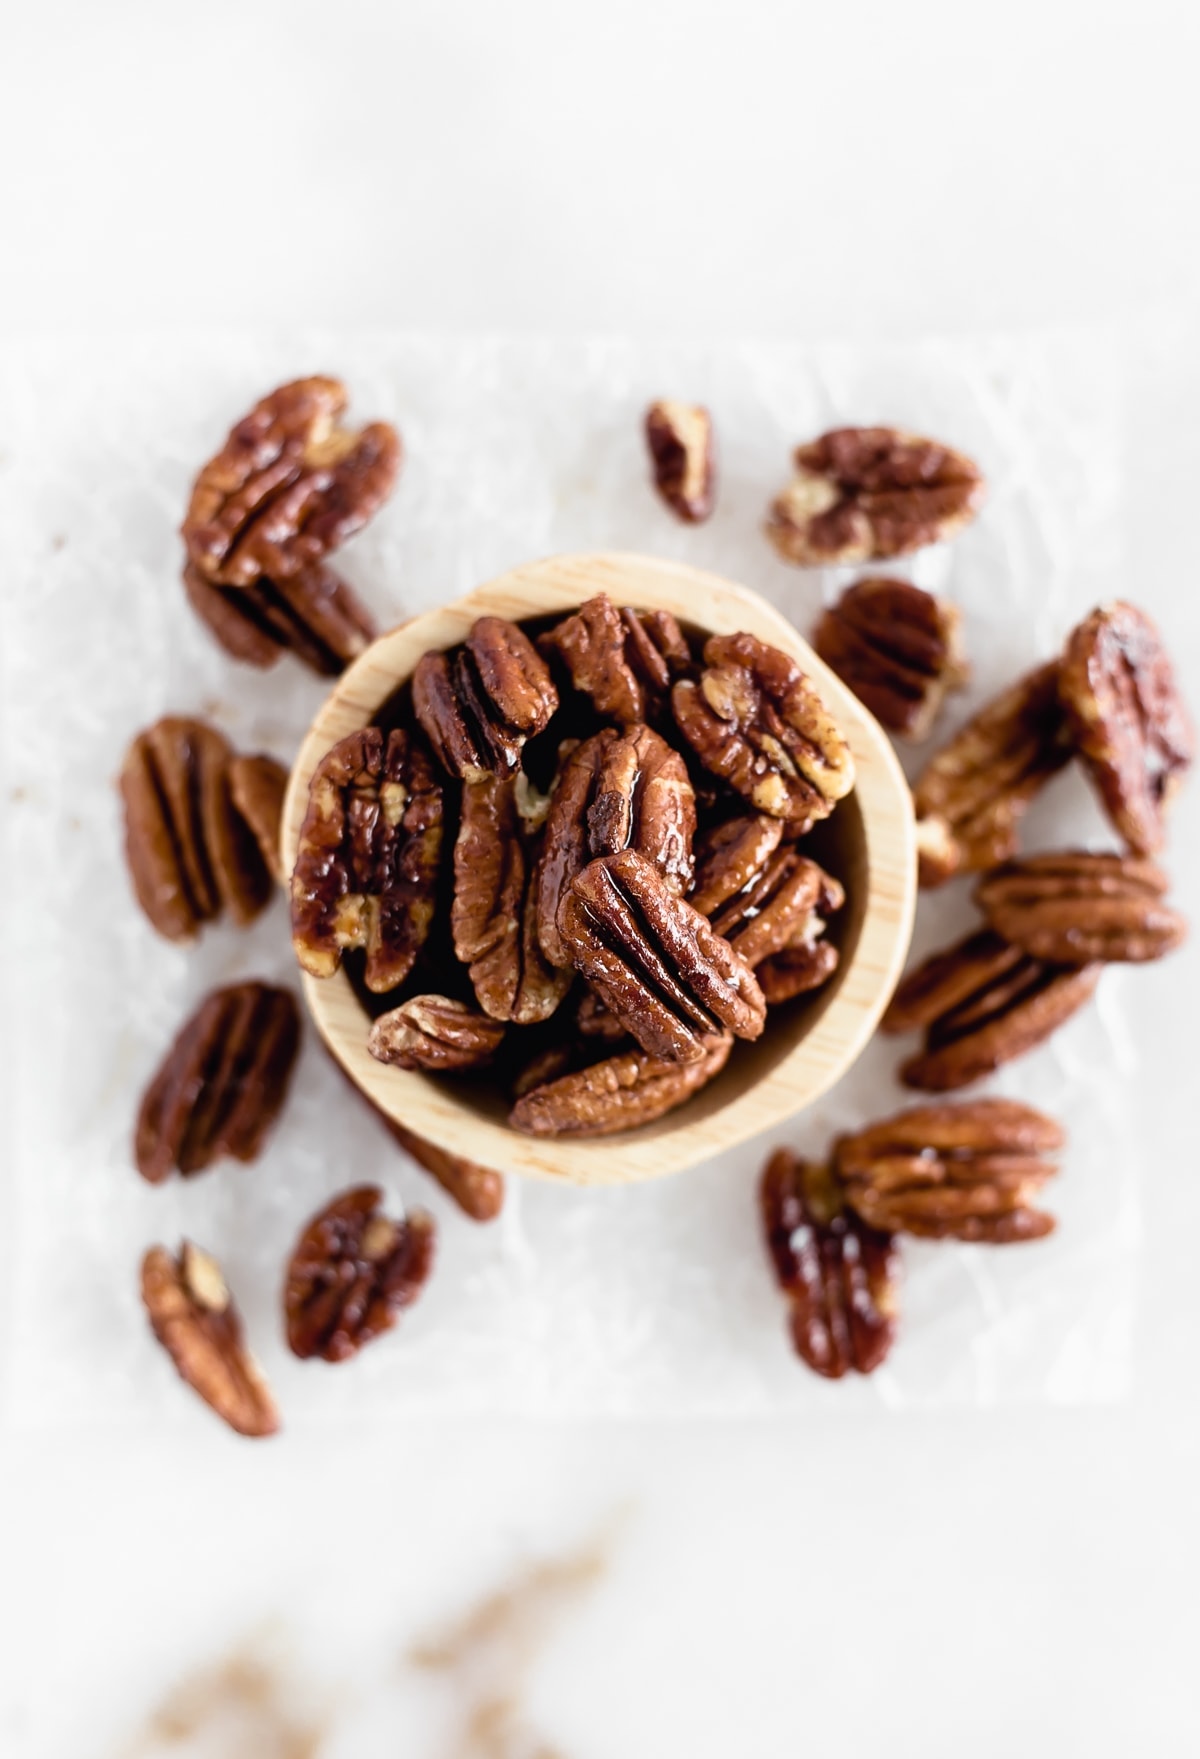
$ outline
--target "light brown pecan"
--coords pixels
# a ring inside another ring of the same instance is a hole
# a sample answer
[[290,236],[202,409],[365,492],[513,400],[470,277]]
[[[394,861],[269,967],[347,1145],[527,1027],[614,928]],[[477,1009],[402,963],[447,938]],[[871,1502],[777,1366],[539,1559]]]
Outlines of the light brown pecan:
[[577,876],[560,909],[559,928],[578,968],[613,1014],[651,1055],[682,1062],[703,1057],[708,1038],[726,1028],[742,1038],[758,1038],[765,1024],[765,1003],[750,968],[690,905],[669,893],[654,867],[633,849],[594,861]]
[[300,1238],[287,1268],[284,1302],[288,1347],[302,1360],[318,1356],[331,1363],[346,1360],[374,1338],[395,1326],[402,1311],[413,1304],[427,1280],[433,1263],[435,1235],[433,1218],[417,1209],[397,1222],[385,1216],[380,1209],[383,1193],[377,1185],[361,1185],[341,1193],[311,1219]]
[[687,643],[675,618],[665,611],[643,613],[629,607],[618,610],[603,592],[580,606],[578,610],[538,639],[541,649],[561,659],[575,689],[590,697],[597,713],[626,727],[654,718],[665,701],[672,681],[692,664]]
[[275,1434],[280,1422],[269,1388],[246,1345],[241,1318],[216,1261],[189,1241],[184,1243],[177,1258],[159,1245],[147,1251],[141,1265],[141,1293],[155,1337],[168,1353],[182,1378],[227,1425],[243,1436],[258,1438]]
[[508,1122],[514,1129],[533,1136],[601,1136],[624,1132],[653,1122],[689,1099],[722,1071],[730,1052],[733,1037],[727,1033],[705,1039],[699,1059],[685,1064],[654,1057],[639,1049],[628,1050],[525,1090],[512,1109]]
[[1184,918],[1164,902],[1169,883],[1163,870],[1144,858],[1069,849],[1009,862],[987,874],[976,886],[975,899],[991,925],[1003,938],[1043,961],[1081,965],[1093,962],[1142,962],[1160,958],[1182,943],[1188,930]]
[[876,576],[853,583],[823,615],[812,638],[815,650],[889,731],[920,741],[929,734],[947,692],[961,687],[970,676],[962,640],[961,613],[954,605],[902,580]]
[[846,900],[843,887],[817,864],[788,847],[778,850],[746,888],[709,918],[715,932],[725,937],[734,951],[754,969],[794,945],[811,948],[823,930],[825,917],[839,910]]
[[1054,1217],[1031,1206],[1031,1200],[1058,1170],[1055,1158],[1065,1139],[1057,1122],[1028,1106],[1005,1098],[917,1106],[836,1141],[833,1164],[844,1185],[847,1202],[871,1225],[925,1237],[1002,1244],[1039,1238],[1054,1230]]
[[183,570],[183,582],[189,603],[225,651],[233,657],[264,670],[272,666],[288,650],[319,676],[336,676],[365,649],[377,632],[373,618],[347,583],[324,564],[313,564],[278,584],[263,577],[250,586],[237,588],[215,585],[190,561]]
[[415,667],[412,683],[413,709],[446,771],[470,784],[516,772],[525,741],[544,728],[559,703],[546,663],[518,625],[489,615],[475,621],[464,646],[449,652],[426,652]]
[[405,980],[427,935],[433,918],[443,833],[442,790],[425,747],[416,734],[369,727],[342,740],[322,759],[313,774],[291,883],[292,941],[301,968],[318,978],[334,975],[347,948],[366,948],[365,984],[374,993],[385,993]]
[[284,800],[288,783],[288,772],[277,760],[265,754],[233,756],[228,765],[227,774],[230,795],[233,805],[252,835],[268,872],[277,885],[286,885],[282,867],[281,828]]
[[914,788],[921,885],[938,885],[958,871],[981,871],[1014,854],[1019,820],[1042,786],[1070,760],[1071,748],[1059,699],[1057,660],[1036,668],[983,707],[927,764]]
[[792,1339],[798,1354],[816,1373],[834,1380],[853,1370],[866,1375],[878,1367],[890,1351],[896,1335],[899,1301],[899,1254],[890,1233],[872,1227],[847,1207],[838,1184],[826,1167],[800,1158],[789,1149],[779,1149],[769,1158],[760,1185],[760,1205],[767,1246],[781,1288],[789,1301]]
[[1150,618],[1135,606],[1119,601],[1097,608],[1071,633],[1065,648],[1058,685],[1072,734],[1113,824],[1133,854],[1151,855],[1163,847],[1165,814],[1195,755],[1195,734],[1159,633]]
[[497,1053],[504,1036],[504,1023],[447,996],[430,994],[413,997],[373,1021],[366,1045],[371,1055],[380,1061],[407,1069],[452,1072],[485,1067]]
[[390,424],[373,423],[355,432],[338,425],[347,401],[346,389],[336,378],[314,377],[285,384],[258,403],[231,431],[222,450],[201,470],[194,484],[182,531],[190,561],[206,580],[226,587],[247,588],[264,578],[278,584],[321,560],[368,522],[390,493],[400,462],[400,439]]
[[818,566],[895,558],[954,535],[974,518],[984,497],[984,478],[976,465],[963,454],[930,439],[889,427],[850,427],[832,430],[794,452],[795,478],[772,504],[766,530],[782,558],[801,565]]
[[715,502],[715,450],[711,415],[706,408],[665,398],[650,404],[645,417],[645,433],[653,468],[655,485],[663,501],[682,521],[699,524],[710,516]]
[[694,908],[710,918],[729,900],[741,893],[761,873],[782,842],[784,822],[765,814],[754,813],[732,818],[709,828],[697,839],[694,883],[688,897]]
[[677,724],[703,765],[760,811],[782,819],[810,822],[826,817],[855,784],[854,762],[846,743],[812,683],[789,656],[752,635],[711,636],[704,647],[704,668],[698,680],[682,679],[672,689],[672,704]]
[[143,1096],[135,1129],[135,1163],[143,1178],[158,1184],[175,1171],[191,1177],[225,1156],[247,1163],[258,1157],[284,1103],[299,1043],[299,1014],[290,992],[258,982],[243,982],[210,992],[180,1030]]

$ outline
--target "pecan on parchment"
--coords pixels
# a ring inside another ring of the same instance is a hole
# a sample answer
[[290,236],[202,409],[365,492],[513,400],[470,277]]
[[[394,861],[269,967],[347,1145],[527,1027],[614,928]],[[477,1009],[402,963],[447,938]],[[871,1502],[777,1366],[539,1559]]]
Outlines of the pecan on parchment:
[[390,493],[400,462],[400,441],[394,427],[374,422],[355,432],[338,425],[348,399],[345,388],[336,378],[312,377],[285,384],[258,403],[231,431],[223,448],[196,477],[182,530],[190,561],[206,580],[226,587],[247,588],[264,578],[278,584],[320,561],[368,522]]
[[704,647],[704,668],[698,680],[682,679],[673,686],[672,701],[676,722],[704,767],[724,780],[760,811],[782,819],[811,822],[824,818],[854,786],[855,772],[850,750],[812,683],[788,655],[751,635],[711,636]]
[[418,662],[412,678],[412,706],[445,770],[470,784],[516,772],[525,741],[543,729],[558,705],[558,696],[543,658],[518,626],[493,615],[475,621],[464,645],[449,652],[427,652]]
[[694,908],[710,918],[727,902],[738,895],[759,876],[782,842],[784,822],[767,814],[752,813],[733,817],[707,829],[696,839],[694,883],[688,897]]
[[883,1363],[895,1339],[898,1311],[899,1254],[890,1233],[872,1227],[847,1207],[838,1183],[828,1169],[781,1147],[769,1158],[761,1181],[760,1204],[767,1247],[781,1288],[789,1301],[791,1334],[797,1353],[817,1373],[829,1379],[842,1378],[850,1369],[866,1375]]
[[1095,609],[1070,635],[1064,651],[1058,687],[1073,737],[1112,823],[1134,855],[1152,855],[1164,846],[1164,816],[1195,755],[1195,733],[1178,689],[1173,669],[1152,619],[1134,605],[1118,601]]
[[741,1038],[757,1039],[765,1023],[765,1003],[751,969],[689,904],[669,892],[652,864],[632,849],[594,861],[576,877],[560,908],[559,927],[577,968],[615,1016],[650,1055],[684,1063],[703,1056],[708,1038],[726,1028]]
[[246,1163],[257,1158],[284,1104],[299,1043],[299,1014],[289,991],[258,982],[242,982],[210,992],[182,1027],[143,1095],[135,1130],[135,1162],[141,1175],[152,1184],[164,1181],[174,1169],[186,1177],[197,1174],[225,1156]]
[[816,863],[789,847],[778,849],[747,887],[710,918],[711,926],[753,970],[794,944],[812,947],[823,930],[825,918],[841,908],[846,898],[842,886]]
[[918,1106],[839,1139],[834,1146],[834,1165],[852,1209],[873,1226],[925,1237],[1000,1244],[1040,1238],[1054,1230],[1054,1217],[1030,1205],[1044,1183],[1059,1170],[1054,1157],[1064,1144],[1064,1134],[1056,1122],[1033,1108],[1006,1098]]
[[765,530],[782,558],[801,565],[818,566],[895,558],[950,537],[972,521],[982,503],[985,487],[981,471],[967,456],[932,440],[890,427],[850,427],[833,430],[794,451],[795,478],[773,503]]
[[991,926],[1006,940],[1039,959],[1062,964],[1082,965],[1092,962],[1144,962],[1162,957],[1182,943],[1188,929],[1184,918],[1164,902],[1169,883],[1164,871],[1146,859],[1109,853],[1069,850],[1036,855],[1004,864],[983,877],[976,887],[975,899]]
[[504,1023],[444,995],[429,994],[413,997],[373,1021],[366,1048],[376,1060],[411,1070],[454,1072],[487,1066],[499,1048],[505,1033]]
[[385,1216],[380,1209],[383,1193],[377,1185],[359,1185],[340,1194],[307,1223],[287,1268],[284,1302],[288,1345],[302,1360],[318,1356],[331,1363],[347,1360],[366,1344],[396,1324],[401,1312],[415,1301],[428,1278],[433,1263],[435,1232],[432,1216],[416,1209],[397,1222]]
[[701,523],[711,515],[715,499],[715,452],[712,418],[707,408],[664,398],[649,405],[645,418],[645,435],[652,462],[655,485],[663,501],[683,522]]
[[703,1039],[701,1054],[695,1061],[681,1063],[652,1056],[634,1048],[523,1091],[510,1113],[509,1122],[516,1131],[535,1136],[606,1136],[650,1124],[685,1102],[718,1075],[727,1061],[733,1042],[730,1034],[724,1033]]
[[320,978],[334,975],[345,949],[366,947],[365,984],[374,993],[386,993],[404,980],[427,936],[433,917],[443,833],[443,795],[427,750],[417,734],[368,728],[344,738],[327,753],[313,773],[291,884],[292,937],[297,959],[304,970]]
[[452,1153],[415,1134],[394,1120],[380,1114],[395,1140],[423,1169],[432,1175],[463,1212],[475,1221],[485,1222],[496,1218],[503,1206],[505,1187],[503,1174]]
[[227,776],[231,801],[253,837],[265,866],[276,884],[286,885],[282,867],[281,828],[284,800],[288,783],[288,772],[276,759],[264,754],[234,756],[229,762]]
[[937,886],[957,872],[985,870],[1014,854],[1020,818],[1042,786],[1068,762],[1072,752],[1059,699],[1059,665],[1054,660],[1036,668],[983,707],[927,764],[913,790],[922,886]]
[[947,601],[902,580],[876,576],[853,583],[825,611],[813,635],[813,647],[888,731],[919,741],[928,735],[947,692],[961,687],[969,677],[962,636],[960,611]]
[[655,718],[666,699],[672,680],[687,670],[692,662],[688,645],[675,618],[665,611],[640,612],[630,607],[619,609],[601,592],[539,638],[539,648],[561,660],[575,689],[590,697],[597,713],[626,727]]
[[155,1337],[171,1357],[181,1377],[227,1425],[243,1436],[258,1438],[275,1434],[280,1422],[269,1388],[246,1345],[241,1318],[215,1259],[186,1240],[176,1258],[160,1245],[149,1249],[141,1265],[141,1293]]
[[288,650],[319,676],[336,676],[366,648],[377,632],[373,618],[347,583],[325,564],[315,564],[278,583],[262,577],[251,586],[238,588],[215,585],[190,561],[183,570],[183,583],[189,603],[225,651],[233,657],[264,670],[274,664]]

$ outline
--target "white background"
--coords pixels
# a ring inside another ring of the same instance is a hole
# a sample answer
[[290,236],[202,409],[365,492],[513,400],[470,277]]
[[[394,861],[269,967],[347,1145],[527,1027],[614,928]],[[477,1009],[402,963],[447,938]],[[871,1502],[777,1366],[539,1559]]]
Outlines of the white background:
[[[1200,631],[1194,555],[1200,350],[1189,323],[1200,293],[1195,8],[1169,5],[700,4],[272,5],[18,7],[0,6],[0,317],[7,330],[360,322],[439,329],[875,337],[1114,317],[1132,334],[1130,595],[1154,608],[1200,701]],[[1135,1395],[1120,1408],[947,1419],[842,1417],[736,1426],[422,1423],[384,1456],[348,1435],[254,1450],[197,1421],[192,1445],[92,1446],[84,1458],[48,1440],[4,1442],[0,1753],[22,1759],[106,1756],[174,1672],[221,1651],[264,1617],[282,1615],[315,1674],[365,1703],[353,1753],[436,1755],[433,1700],[397,1692],[368,1715],[393,1655],[414,1634],[525,1559],[571,1543],[619,1504],[631,1507],[609,1577],[548,1652],[536,1690],[538,1723],[570,1759],[795,1752],[1194,1754],[1200,1730],[1195,1692],[1200,1203],[1194,1092],[1196,949],[1145,975],[1136,1025],[1151,1066],[1141,1104],[1150,1162]],[[1196,915],[1197,869],[1175,860],[1178,898]],[[1196,831],[1194,796],[1178,829]]]

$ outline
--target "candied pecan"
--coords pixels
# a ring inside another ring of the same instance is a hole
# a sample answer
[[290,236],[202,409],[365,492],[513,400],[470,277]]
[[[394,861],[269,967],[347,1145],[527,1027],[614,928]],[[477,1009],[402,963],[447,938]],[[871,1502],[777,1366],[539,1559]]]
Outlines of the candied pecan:
[[826,609],[812,637],[815,650],[889,731],[917,740],[927,737],[947,692],[962,686],[969,676],[962,639],[960,611],[948,602],[903,580],[880,577],[861,580],[847,587],[835,604]]
[[783,835],[783,821],[765,814],[754,813],[735,817],[709,828],[697,839],[695,851],[695,875],[689,901],[701,914],[712,917],[722,905],[742,892],[762,871],[779,846]]
[[428,652],[417,662],[412,681],[413,708],[442,764],[449,773],[468,783],[477,783],[489,776],[507,776],[517,769],[525,741],[543,729],[558,705],[558,696],[545,663],[518,625],[489,615],[475,621],[464,646],[450,652]]
[[684,1062],[703,1056],[707,1039],[725,1027],[741,1038],[758,1038],[765,1023],[765,1004],[751,969],[689,904],[671,894],[652,865],[633,849],[594,861],[578,875],[562,903],[558,925],[577,967],[614,1015],[651,1055]]
[[323,563],[306,567],[280,583],[261,578],[251,586],[238,588],[214,585],[189,561],[183,572],[184,590],[194,610],[229,655],[261,669],[269,668],[288,650],[319,676],[336,676],[367,647],[377,633],[373,618],[347,583]]
[[244,589],[265,578],[277,584],[318,562],[366,524],[390,493],[400,463],[400,439],[390,424],[373,422],[356,433],[337,425],[347,403],[346,389],[336,378],[314,377],[287,383],[262,400],[232,429],[223,448],[196,477],[182,531],[190,561],[204,578],[218,585]]
[[338,969],[344,948],[366,947],[365,984],[370,991],[383,994],[405,980],[432,923],[443,833],[443,795],[426,748],[416,735],[370,727],[344,738],[323,758],[313,773],[291,886],[293,946],[302,968],[316,977],[329,977]]
[[722,778],[757,809],[774,817],[812,822],[827,816],[837,801],[852,790],[856,774],[849,748],[810,680],[789,656],[751,635],[711,636],[704,647],[705,667],[698,680],[682,679],[673,687],[672,704],[678,726],[706,768]]
[[938,885],[958,871],[978,871],[993,866],[1015,852],[1018,822],[1041,787],[1067,763],[1071,755],[1058,693],[1059,662],[1053,660],[1033,670],[984,706],[927,764],[913,790],[922,886]]
[[756,969],[755,974],[769,1007],[775,1006],[822,986],[832,977],[839,964],[839,950],[821,937],[824,925],[819,917],[815,918],[778,953],[763,961]]
[[693,1096],[722,1070],[730,1053],[733,1037],[725,1033],[703,1039],[701,1057],[689,1063],[674,1062],[631,1049],[523,1091],[510,1113],[509,1124],[520,1132],[536,1136],[601,1136],[627,1131],[655,1121]]
[[852,1369],[864,1375],[878,1367],[889,1353],[897,1331],[899,1255],[890,1233],[870,1226],[846,1206],[839,1185],[828,1169],[781,1148],[771,1155],[761,1180],[760,1201],[766,1243],[779,1283],[789,1302],[792,1338],[798,1354],[817,1373],[829,1379],[841,1378]]
[[329,1363],[347,1360],[367,1343],[395,1325],[402,1311],[413,1304],[428,1278],[433,1263],[435,1231],[432,1217],[420,1210],[413,1211],[399,1221],[390,1220],[379,1210],[383,1194],[377,1185],[361,1185],[341,1193],[311,1219],[298,1241],[288,1266],[284,1300],[288,1346],[301,1359],[319,1356]]
[[839,1139],[834,1146],[834,1164],[851,1207],[870,1225],[925,1237],[1000,1244],[1039,1238],[1054,1230],[1054,1217],[1029,1205],[1042,1186],[1058,1169],[1053,1158],[1065,1140],[1057,1122],[1024,1104],[1001,1098],[970,1102],[921,1105]]
[[141,1293],[155,1337],[168,1353],[182,1378],[226,1424],[243,1436],[258,1438],[275,1434],[280,1421],[269,1388],[246,1345],[241,1318],[216,1261],[186,1240],[176,1259],[160,1245],[147,1250],[141,1265]]
[[185,1176],[195,1175],[225,1156],[247,1163],[258,1157],[285,1100],[299,1043],[299,1014],[290,992],[258,982],[243,982],[210,992],[180,1030],[143,1096],[135,1131],[135,1163],[143,1178],[159,1184],[175,1169]]
[[234,807],[251,833],[270,876],[277,884],[284,885],[281,850],[281,828],[284,800],[288,783],[288,771],[276,760],[266,754],[233,756],[228,765],[227,774],[230,797]]
[[538,639],[541,649],[560,657],[576,689],[590,697],[598,714],[627,727],[653,717],[667,696],[671,682],[691,665],[690,651],[676,619],[665,611],[642,613],[629,607],[618,610],[602,592]]
[[711,515],[715,498],[715,453],[712,418],[707,408],[665,398],[650,404],[645,417],[645,435],[653,466],[655,486],[664,502],[682,521],[699,524]]
[[139,903],[157,932],[172,940],[188,939],[227,907],[237,922],[249,923],[264,906],[270,894],[270,878],[252,834],[231,800],[228,770],[233,751],[219,732],[198,719],[165,717],[133,739],[124,761],[119,783],[124,803],[126,857]]
[[505,1187],[503,1174],[450,1152],[408,1130],[395,1120],[380,1114],[395,1140],[423,1169],[431,1174],[463,1212],[475,1221],[484,1222],[494,1219],[503,1207]]
[[1036,957],[1053,963],[1082,965],[1092,962],[1142,962],[1160,958],[1182,943],[1187,931],[1185,919],[1164,902],[1169,882],[1163,870],[1148,860],[1115,854],[1071,850],[1012,861],[988,873],[976,886],[975,899],[992,927],[1006,940]]
[[748,886],[710,918],[712,929],[727,939],[732,949],[754,969],[796,942],[811,945],[821,931],[814,920],[818,912],[828,915],[840,909],[846,900],[842,886],[815,863],[788,847],[777,851]]
[[1195,736],[1167,654],[1152,619],[1133,605],[1118,601],[1095,609],[1068,637],[1059,675],[1059,690],[1073,736],[1112,823],[1134,855],[1151,855],[1163,847],[1165,814],[1194,757]]
[[367,1048],[375,1059],[404,1068],[449,1072],[480,1068],[492,1060],[504,1036],[504,1023],[443,995],[427,994],[411,998],[375,1020],[369,1033]]
[[584,1039],[614,1042],[626,1036],[625,1029],[617,1018],[594,991],[586,988],[581,997],[575,1016],[577,1030]]
[[772,504],[766,530],[772,544],[786,561],[813,566],[891,559],[946,539],[971,522],[981,505],[986,485],[978,467],[964,455],[930,439],[889,427],[848,427],[831,431],[794,451],[795,478]]
[[543,1048],[518,1070],[511,1087],[513,1100],[521,1099],[534,1089],[556,1081],[575,1067],[577,1046],[567,1043],[558,1043]]

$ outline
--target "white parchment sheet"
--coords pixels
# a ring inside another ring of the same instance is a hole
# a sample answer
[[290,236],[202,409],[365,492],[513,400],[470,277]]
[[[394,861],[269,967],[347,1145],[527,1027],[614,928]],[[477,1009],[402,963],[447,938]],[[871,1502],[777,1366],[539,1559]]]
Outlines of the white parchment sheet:
[[[1046,1192],[1060,1229],[1047,1243],[1004,1249],[906,1243],[902,1335],[887,1366],[870,1379],[823,1384],[795,1359],[758,1235],[756,1178],[774,1141],[818,1152],[832,1134],[906,1102],[892,1074],[906,1046],[880,1039],[827,1099],[795,1123],[674,1180],[586,1193],[513,1183],[501,1221],[483,1228],[464,1219],[345,1089],[309,1031],[290,1102],[262,1160],[151,1189],[132,1170],[129,1138],[140,1091],[181,1021],[208,987],[249,975],[289,980],[293,971],[282,898],[247,933],[219,926],[188,950],[158,940],[134,905],[123,865],[115,776],[129,737],[165,710],[210,716],[239,747],[290,758],[326,687],[289,658],[265,675],[228,660],[190,611],[180,587],[179,523],[191,477],[255,398],[285,378],[323,370],[349,382],[353,417],[395,420],[407,450],[396,497],[339,559],[383,626],[459,593],[525,558],[613,546],[682,558],[755,587],[806,629],[839,579],[782,565],[760,532],[767,500],[787,478],[791,445],[840,422],[891,422],[944,438],[982,463],[992,487],[983,517],[948,550],[925,552],[908,571],[961,603],[976,677],[937,730],[943,736],[986,696],[1056,645],[1077,616],[1120,587],[1116,367],[1104,336],[1091,334],[890,348],[469,341],[352,334],[46,342],[0,355],[0,604],[2,608],[5,1089],[0,1136],[4,1164],[8,1419],[24,1427],[209,1423],[150,1338],[137,1295],[137,1264],[147,1243],[193,1237],[222,1260],[288,1424],[381,1423],[414,1412],[741,1413],[1117,1397],[1126,1382],[1137,1251],[1136,1152],[1125,1110],[1136,1058],[1123,1025],[1122,995],[1137,974],[1107,972],[1096,1005],[988,1087],[1049,1108],[1070,1131],[1064,1173]],[[437,1213],[440,1258],[428,1293],[392,1335],[339,1368],[293,1361],[280,1333],[281,1270],[301,1225],[336,1189],[368,1178]],[[706,401],[716,417],[722,479],[716,516],[697,531],[677,525],[650,491],[639,421],[646,402],[659,394]],[[1083,781],[1073,770],[1055,782],[1031,816],[1027,847],[1110,841]],[[966,882],[921,900],[916,953],[947,942],[973,919]]]

